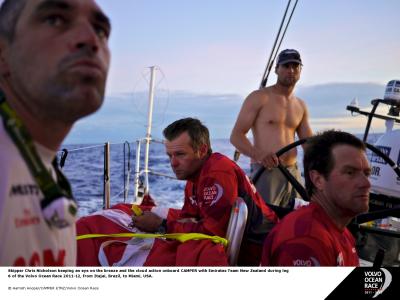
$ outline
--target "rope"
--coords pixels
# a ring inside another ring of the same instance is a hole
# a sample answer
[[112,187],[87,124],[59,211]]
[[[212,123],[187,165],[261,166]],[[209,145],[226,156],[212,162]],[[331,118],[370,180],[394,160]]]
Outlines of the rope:
[[[163,107],[159,105],[157,111],[155,108],[154,113],[160,114],[160,117],[157,118],[157,123],[153,122],[152,127],[157,127],[164,123],[166,115],[166,112],[169,106],[170,98],[170,88],[168,84],[167,77],[159,66],[155,66],[156,70],[162,75],[161,77],[157,76],[156,81],[154,87],[155,91],[154,98],[154,102],[165,103]],[[142,82],[149,84],[148,76],[150,73],[149,69],[146,67],[140,74],[142,78],[137,80],[137,81],[134,85],[132,96],[133,104],[133,108],[137,111],[139,116],[146,116],[145,111],[147,108],[147,101],[141,101],[147,97],[147,94],[142,95],[142,92],[138,90],[139,83]],[[141,126],[146,127],[141,120],[136,119],[132,122]],[[165,82],[166,88],[161,90],[160,86],[161,82]],[[143,102],[145,104],[140,104]]]
[[75,240],[79,240],[95,238],[102,238],[107,237],[116,238],[120,237],[125,238],[142,238],[140,239],[151,238],[173,239],[183,243],[190,240],[210,240],[215,243],[221,243],[225,248],[228,244],[228,240],[224,238],[217,236],[212,236],[200,233],[172,233],[168,234],[146,233],[135,233],[125,232],[127,233],[103,234],[90,234],[78,235]]
[[[290,15],[287,23],[286,24],[284,31],[280,40],[274,56],[270,66],[269,71],[271,70],[274,63],[279,50],[282,43],[290,22],[293,15],[298,2],[298,0],[296,0],[296,1]],[[265,86],[267,82],[269,73],[265,79]]]
[[160,79],[158,83],[156,83],[156,87],[158,87],[158,86],[161,82],[163,79],[165,82],[167,87],[166,89],[167,93],[167,97],[166,104],[163,112],[162,113],[162,120],[160,124],[163,124],[165,120],[165,118],[166,112],[169,106],[170,96],[170,88],[169,88],[167,79],[164,73],[160,67],[158,65],[157,68],[164,78]]
[[[95,148],[100,147],[104,147],[104,144],[100,144],[102,145],[86,146],[88,147],[77,148],[69,150],[67,151],[69,152],[73,152],[82,150],[87,149]],[[61,150],[57,152],[62,152],[62,150]]]
[[171,179],[178,180],[177,178],[169,175],[153,171],[150,171],[149,169],[149,173],[157,176],[165,177]]
[[112,197],[111,200],[114,200],[122,194],[125,190],[126,189],[122,189],[120,192]]
[[[73,152],[83,150],[94,148],[100,147],[104,147],[104,144],[100,144],[98,145],[88,146],[79,148],[69,149],[68,148],[68,152]],[[111,145],[122,145],[125,143],[108,143]],[[59,150],[58,152],[63,152],[63,150]]]
[[[289,17],[284,30],[281,37],[281,31],[286,19],[287,13],[291,3],[291,0],[289,0],[283,17],[280,26],[273,46],[271,52],[268,62],[261,81],[260,88],[265,87],[267,83],[268,78],[279,49],[285,35],[298,2],[298,0],[296,0]],[[278,42],[279,38],[280,38],[279,44]]]

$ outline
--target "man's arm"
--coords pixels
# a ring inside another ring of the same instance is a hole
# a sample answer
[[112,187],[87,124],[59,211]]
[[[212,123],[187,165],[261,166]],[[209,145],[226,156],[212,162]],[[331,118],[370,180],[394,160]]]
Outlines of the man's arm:
[[256,119],[261,106],[260,105],[259,96],[260,98],[259,91],[253,91],[245,100],[240,111],[230,137],[230,141],[240,152],[256,161],[260,160],[261,153],[254,147],[250,141],[246,136],[248,132],[252,127]]
[[[299,125],[296,130],[297,134],[299,139],[302,139],[307,138],[313,135],[313,133],[311,127],[309,123],[309,115],[307,107],[303,100],[299,100],[302,106],[303,106],[304,112],[303,117]],[[304,148],[304,143],[303,146]]]

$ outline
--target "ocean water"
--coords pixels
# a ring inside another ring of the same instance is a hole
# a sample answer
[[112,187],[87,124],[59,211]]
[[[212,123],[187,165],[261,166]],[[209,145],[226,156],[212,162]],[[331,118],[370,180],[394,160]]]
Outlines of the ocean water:
[[[79,206],[79,216],[83,216],[101,209],[103,204],[103,189],[104,144],[95,145],[81,144],[62,146],[68,150],[68,155],[62,170],[69,180],[72,186],[74,197],[77,201]],[[124,162],[124,144],[110,144],[110,183],[111,205],[122,202],[131,203],[134,201],[133,197],[134,193],[134,177],[136,157],[136,143],[130,143],[130,164],[131,169],[129,181],[129,191],[127,199],[124,200]],[[150,174],[149,179],[150,194],[158,205],[179,208],[183,205],[183,198],[185,181],[178,180]],[[165,152],[164,144],[152,143],[150,149],[149,169],[155,172],[165,174],[171,177],[175,177],[170,167],[169,160]],[[214,152],[219,152],[233,158],[234,148],[230,143],[228,139],[220,139],[212,141],[212,148]],[[250,160],[242,154],[238,162],[238,164],[248,173],[250,169]],[[125,158],[125,172],[127,173],[128,150],[126,147]],[[144,156],[144,145],[142,145],[142,161],[141,169],[143,168]]]
[[[95,145],[82,144],[78,145],[67,145],[63,146],[69,151],[63,170],[69,180],[72,186],[74,196],[78,203],[79,207],[79,216],[83,216],[101,209],[103,202],[103,186],[104,144]],[[129,203],[133,202],[134,187],[133,182],[134,178],[136,154],[136,143],[130,143],[130,162],[131,166],[128,198],[124,200],[124,144],[110,144],[110,177],[111,205],[123,202]],[[183,205],[183,198],[185,181],[149,174],[149,180],[150,194],[158,205],[179,208]],[[165,174],[171,177],[175,177],[170,167],[169,161],[165,151],[164,145],[157,143],[151,143],[150,150],[149,169],[155,172]],[[234,148],[230,143],[228,139],[217,139],[212,142],[212,148],[214,152],[219,152],[233,158]],[[250,171],[250,159],[241,154],[238,164],[248,175]],[[301,147],[297,147],[298,153],[298,163],[300,171],[303,172],[302,163],[303,152]],[[374,134],[370,136],[369,142],[374,143],[379,135]],[[141,169],[143,168],[144,156],[144,145],[142,145],[142,150]],[[128,149],[126,149],[125,158],[126,173],[127,173]]]

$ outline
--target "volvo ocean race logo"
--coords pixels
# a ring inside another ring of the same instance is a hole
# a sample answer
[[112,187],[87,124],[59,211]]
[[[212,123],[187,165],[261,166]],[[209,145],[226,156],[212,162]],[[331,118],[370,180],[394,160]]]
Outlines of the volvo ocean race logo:
[[208,187],[204,187],[203,194],[204,204],[208,206],[212,206],[216,203],[217,203],[220,198],[222,197],[224,190],[222,186],[216,183],[212,186]]
[[372,295],[372,299],[377,297],[381,294],[388,288],[392,281],[392,275],[387,269],[381,268],[380,271],[364,271],[364,287],[365,295]]

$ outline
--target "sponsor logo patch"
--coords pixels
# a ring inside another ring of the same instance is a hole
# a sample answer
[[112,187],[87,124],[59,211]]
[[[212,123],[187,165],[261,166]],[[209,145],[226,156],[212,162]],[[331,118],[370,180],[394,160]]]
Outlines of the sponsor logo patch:
[[24,196],[33,195],[38,196],[39,194],[39,188],[37,185],[33,184],[19,184],[17,185],[13,185],[10,190],[9,196],[11,197],[16,196]]
[[[379,156],[373,152],[370,152],[370,159],[371,163],[375,163],[385,165],[387,164],[382,157]],[[391,147],[383,146],[376,146],[379,150],[389,157],[390,157],[390,153],[392,148]]]
[[211,206],[217,203],[220,198],[221,198],[223,194],[223,190],[222,186],[218,184],[214,184],[214,185],[208,187],[204,187],[203,193],[204,205]]
[[23,216],[19,217],[16,217],[14,220],[15,227],[18,228],[36,225],[40,223],[40,219],[39,216],[35,215],[32,215],[31,211],[27,209],[24,209],[23,212]]
[[320,264],[318,260],[314,257],[310,257],[309,259],[297,259],[293,261],[293,266],[320,266]]

